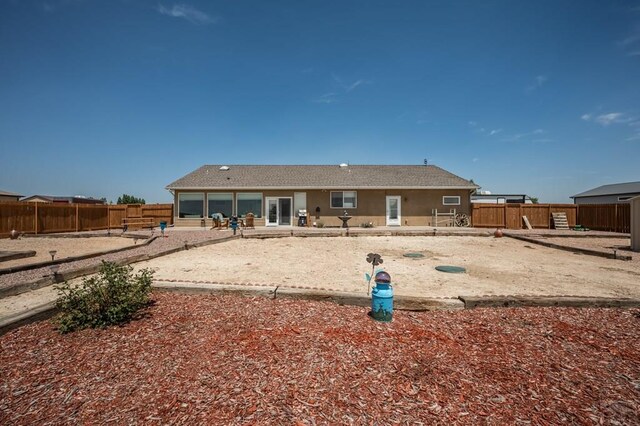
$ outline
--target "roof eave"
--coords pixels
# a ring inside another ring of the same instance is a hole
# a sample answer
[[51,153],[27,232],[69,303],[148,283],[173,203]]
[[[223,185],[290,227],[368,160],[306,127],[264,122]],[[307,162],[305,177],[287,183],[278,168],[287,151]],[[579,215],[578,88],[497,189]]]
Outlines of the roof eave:
[[166,186],[165,190],[237,190],[319,190],[334,190],[347,189],[362,190],[371,189],[373,190],[404,189],[462,189],[471,190],[478,189],[480,186],[365,186],[367,187],[359,186],[291,186],[249,187],[240,187],[236,186],[230,187],[188,187]]

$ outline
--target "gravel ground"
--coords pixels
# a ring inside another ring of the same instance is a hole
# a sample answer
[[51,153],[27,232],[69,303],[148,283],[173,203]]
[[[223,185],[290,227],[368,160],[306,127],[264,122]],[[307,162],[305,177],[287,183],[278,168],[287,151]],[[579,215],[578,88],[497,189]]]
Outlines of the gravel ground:
[[28,325],[0,337],[0,424],[210,424],[214,425],[277,424],[305,425],[326,424],[486,424],[490,425],[591,424],[631,425],[640,423],[640,310],[543,308],[491,309],[423,313],[396,312],[392,323],[376,323],[367,317],[365,308],[347,307],[329,303],[229,296],[186,295],[155,293],[156,302],[141,319],[121,327],[59,335],[48,320]]
[[118,249],[135,245],[137,241],[132,238],[98,236],[89,238],[70,238],[48,237],[45,236],[41,237],[30,237],[13,240],[9,239],[0,239],[0,251],[35,251],[37,255],[30,257],[0,262],[0,269],[51,261],[50,250],[56,250],[55,259],[58,260],[78,256]]
[[[166,230],[167,238],[157,238],[149,244],[121,252],[113,253],[98,257],[60,264],[59,272],[63,274],[68,271],[99,264],[103,261],[117,261],[138,255],[147,254],[154,254],[184,245],[185,243],[192,244],[208,240],[227,237],[231,235],[231,231],[211,231],[207,230],[199,231],[186,231],[171,229]],[[21,283],[36,281],[51,274],[48,267],[41,268],[3,275],[0,275],[0,289],[14,286]],[[151,236],[150,232],[140,232],[136,231],[136,234]],[[77,239],[76,243],[81,245],[83,240]],[[142,245],[142,240],[137,243]],[[159,235],[156,231],[155,235]]]

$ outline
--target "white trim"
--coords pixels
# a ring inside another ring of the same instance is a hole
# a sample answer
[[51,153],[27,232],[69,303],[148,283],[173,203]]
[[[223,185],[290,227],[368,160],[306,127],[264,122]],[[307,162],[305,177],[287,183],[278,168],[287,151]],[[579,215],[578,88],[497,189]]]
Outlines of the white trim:
[[[402,196],[398,195],[394,195],[392,196],[386,196],[385,200],[386,200],[385,210],[386,212],[385,217],[386,215],[386,226],[401,226],[401,208]],[[398,204],[397,205],[397,219],[391,222],[390,216],[389,201],[392,199],[397,199]]]
[[[460,205],[461,203],[461,197],[456,195],[447,195],[442,197],[442,204],[445,205]],[[445,198],[457,198],[458,201],[453,203],[447,203],[445,202]]]
[[[329,201],[330,209],[339,209],[343,210],[350,209],[357,209],[358,200],[358,196],[357,191],[351,190],[346,191],[344,190],[336,190],[334,191],[330,191],[330,199]],[[355,193],[355,205],[352,207],[344,207],[344,193],[347,192],[351,192]],[[332,194],[338,192],[342,192],[343,196],[342,197],[342,202],[343,206],[339,207],[333,207],[332,203],[333,199]]]
[[[262,192],[248,191],[235,191],[235,195],[234,214],[239,216],[237,203],[238,205],[238,195],[241,194],[258,194],[260,195],[261,203],[261,210],[260,214],[262,214],[263,209],[264,211],[265,201],[264,196]],[[261,218],[265,216],[263,216],[255,216],[255,218]]]
[[[279,196],[268,196],[264,198],[264,210],[265,226],[293,226],[293,219],[294,221],[293,212],[293,197]],[[284,225],[280,224],[280,199],[287,199],[290,201],[289,218],[289,225]],[[268,208],[270,200],[276,200],[276,223],[269,223],[269,213]]]
[[207,217],[205,216],[206,208],[206,199],[205,192],[181,192],[183,193],[178,193],[177,196],[178,205],[176,209],[177,213],[177,218],[182,219],[195,219],[197,218],[181,218],[180,215],[180,196],[182,195],[191,194],[189,195],[201,194],[202,196],[202,204],[203,202],[202,209],[202,216],[196,219],[201,219]]
[[211,218],[211,214],[215,213],[219,213],[217,212],[209,212],[209,194],[221,194],[230,195],[231,197],[231,203],[232,201],[231,208],[232,209],[231,216],[235,213],[234,209],[235,205],[234,200],[234,193],[232,192],[206,192],[205,195],[205,204],[206,210],[205,208],[206,213],[207,213],[205,217],[210,218]]

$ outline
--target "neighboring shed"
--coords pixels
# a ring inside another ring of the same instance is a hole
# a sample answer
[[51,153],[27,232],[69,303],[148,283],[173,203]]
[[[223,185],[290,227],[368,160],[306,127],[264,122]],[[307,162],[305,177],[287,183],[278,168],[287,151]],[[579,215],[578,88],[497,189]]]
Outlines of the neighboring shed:
[[634,198],[630,200],[631,208],[631,221],[630,225],[631,235],[631,249],[636,252],[640,252],[640,196]]
[[23,196],[19,194],[6,191],[0,190],[0,202],[15,202],[19,200],[19,199]]
[[577,194],[569,198],[574,199],[574,204],[609,204],[628,203],[631,198],[638,196],[640,196],[640,181],[635,182],[631,182],[605,185]]
[[77,196],[61,196],[39,195],[35,195],[28,197],[24,198],[20,201],[27,202],[40,202],[44,203],[67,204],[106,204],[105,200],[96,199],[91,197]]
[[482,193],[478,193],[471,196],[471,203],[490,204],[510,204],[514,203],[521,204],[533,204],[533,202],[529,196],[525,194],[502,194]]

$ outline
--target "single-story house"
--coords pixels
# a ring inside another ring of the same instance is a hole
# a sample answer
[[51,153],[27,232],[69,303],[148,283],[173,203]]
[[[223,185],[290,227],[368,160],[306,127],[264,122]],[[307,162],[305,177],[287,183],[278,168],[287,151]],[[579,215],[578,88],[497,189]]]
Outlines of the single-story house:
[[631,182],[605,185],[577,194],[571,197],[574,201],[574,204],[609,204],[628,203],[631,198],[638,196],[640,196],[640,181],[636,182]]
[[533,204],[532,200],[528,195],[524,194],[494,194],[485,192],[483,193],[477,193],[471,196],[471,203],[488,204],[507,204],[514,203],[529,204]]
[[23,195],[2,190],[0,190],[0,202],[14,202],[19,201],[19,200],[22,196]]
[[28,197],[24,198],[20,201],[27,202],[39,202],[44,203],[67,204],[106,204],[104,200],[97,199],[89,197],[79,196],[61,196],[39,195],[35,195]]
[[470,194],[479,187],[471,182],[434,165],[340,165],[205,165],[177,180],[166,187],[174,196],[174,222],[176,226],[199,226],[203,218],[210,218],[213,213],[221,213],[225,218],[234,215],[242,218],[248,213],[255,214],[255,226],[297,226],[300,210],[308,213],[308,224],[322,226],[338,226],[343,223],[338,217],[346,213],[353,218],[348,222],[351,227],[371,222],[374,226],[433,225],[432,216],[436,210],[440,213],[456,212],[470,214]]

